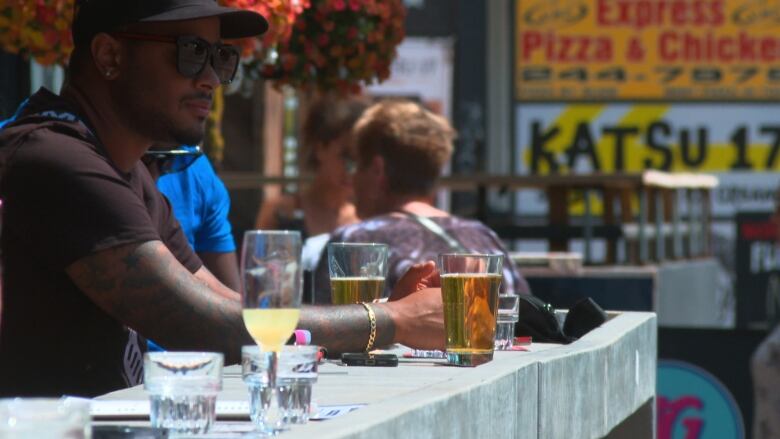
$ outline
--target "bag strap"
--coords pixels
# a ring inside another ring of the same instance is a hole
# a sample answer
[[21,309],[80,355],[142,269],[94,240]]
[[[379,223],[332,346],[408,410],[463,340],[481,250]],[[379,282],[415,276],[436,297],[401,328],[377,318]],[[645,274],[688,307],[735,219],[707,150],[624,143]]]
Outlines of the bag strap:
[[434,234],[447,243],[450,248],[454,251],[462,253],[468,253],[469,251],[463,244],[450,234],[445,231],[439,224],[427,217],[422,216],[406,211],[397,211],[408,218],[416,222],[429,231]]

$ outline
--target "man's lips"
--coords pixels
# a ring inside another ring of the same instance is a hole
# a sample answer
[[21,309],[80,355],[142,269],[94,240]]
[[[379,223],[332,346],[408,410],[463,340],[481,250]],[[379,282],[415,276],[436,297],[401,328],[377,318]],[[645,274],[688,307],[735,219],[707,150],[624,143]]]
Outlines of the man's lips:
[[203,99],[193,99],[185,101],[185,105],[189,108],[199,117],[207,117],[210,111],[211,107],[211,101]]

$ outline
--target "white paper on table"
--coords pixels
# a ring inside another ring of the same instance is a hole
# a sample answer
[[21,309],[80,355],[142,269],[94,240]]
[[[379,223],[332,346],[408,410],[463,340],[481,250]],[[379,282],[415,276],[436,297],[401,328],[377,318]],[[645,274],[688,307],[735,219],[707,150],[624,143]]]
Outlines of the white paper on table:
[[[94,419],[109,418],[123,418],[127,419],[148,418],[150,413],[150,406],[149,401],[131,400],[91,400],[91,414]],[[218,400],[216,406],[217,418],[249,418],[249,401],[242,401]],[[310,417],[310,420],[324,420],[334,418],[351,412],[365,406],[364,404],[319,406],[316,414]]]

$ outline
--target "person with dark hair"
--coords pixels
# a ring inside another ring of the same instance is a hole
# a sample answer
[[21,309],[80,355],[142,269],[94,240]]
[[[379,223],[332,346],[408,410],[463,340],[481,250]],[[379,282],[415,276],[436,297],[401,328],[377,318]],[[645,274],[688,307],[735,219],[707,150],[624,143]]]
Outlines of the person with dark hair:
[[350,170],[353,162],[350,149],[351,131],[354,124],[368,105],[368,101],[360,97],[341,97],[333,95],[326,95],[314,100],[308,110],[303,122],[301,164],[305,175],[311,175],[312,179],[298,192],[268,199],[264,201],[257,215],[256,227],[260,229],[290,229],[301,230],[305,236],[312,236],[330,232],[340,226],[357,222],[358,220],[352,200],[353,192]]
[[[447,120],[410,101],[389,100],[377,103],[370,107],[357,122],[353,132],[357,162],[357,169],[354,175],[355,199],[358,216],[364,218],[362,222],[342,227],[332,233],[330,242],[369,242],[386,243],[389,247],[385,297],[387,296],[408,268],[423,261],[436,259],[439,254],[457,252],[488,253],[501,253],[505,254],[502,291],[512,291],[518,294],[529,294],[529,287],[516,268],[496,234],[481,222],[457,217],[432,206],[436,182],[451,157],[455,132]],[[314,286],[315,303],[330,303],[330,288],[326,255],[322,254],[315,273]]]
[[[212,0],[136,0],[128,3],[109,0],[78,0],[72,29],[76,48],[60,95],[42,89],[33,95],[19,117],[0,132],[0,197],[3,201],[2,265],[3,270],[3,329],[0,333],[0,396],[69,395],[94,396],[138,383],[142,373],[143,338],[151,338],[169,349],[223,351],[228,362],[237,362],[242,345],[253,343],[243,323],[239,294],[218,281],[190,248],[167,203],[140,159],[151,146],[195,145],[201,142],[215,89],[231,81],[239,64],[239,51],[221,40],[259,35],[267,29],[267,21],[257,13],[219,6]],[[362,306],[303,307],[298,327],[310,330],[313,343],[326,346],[330,352],[366,350],[369,339],[379,346],[397,342],[420,348],[441,348],[445,344],[440,290],[427,288],[390,303],[371,305],[372,313]],[[409,290],[418,290],[416,278],[430,273],[423,267],[410,273]]]

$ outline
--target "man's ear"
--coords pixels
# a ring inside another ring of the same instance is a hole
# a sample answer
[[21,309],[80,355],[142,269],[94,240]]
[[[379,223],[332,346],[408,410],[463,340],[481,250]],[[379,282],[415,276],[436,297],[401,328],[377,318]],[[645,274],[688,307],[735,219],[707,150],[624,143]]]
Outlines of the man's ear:
[[108,80],[114,79],[119,75],[122,57],[121,45],[118,40],[105,33],[99,33],[93,39],[90,47],[94,64],[100,76]]

